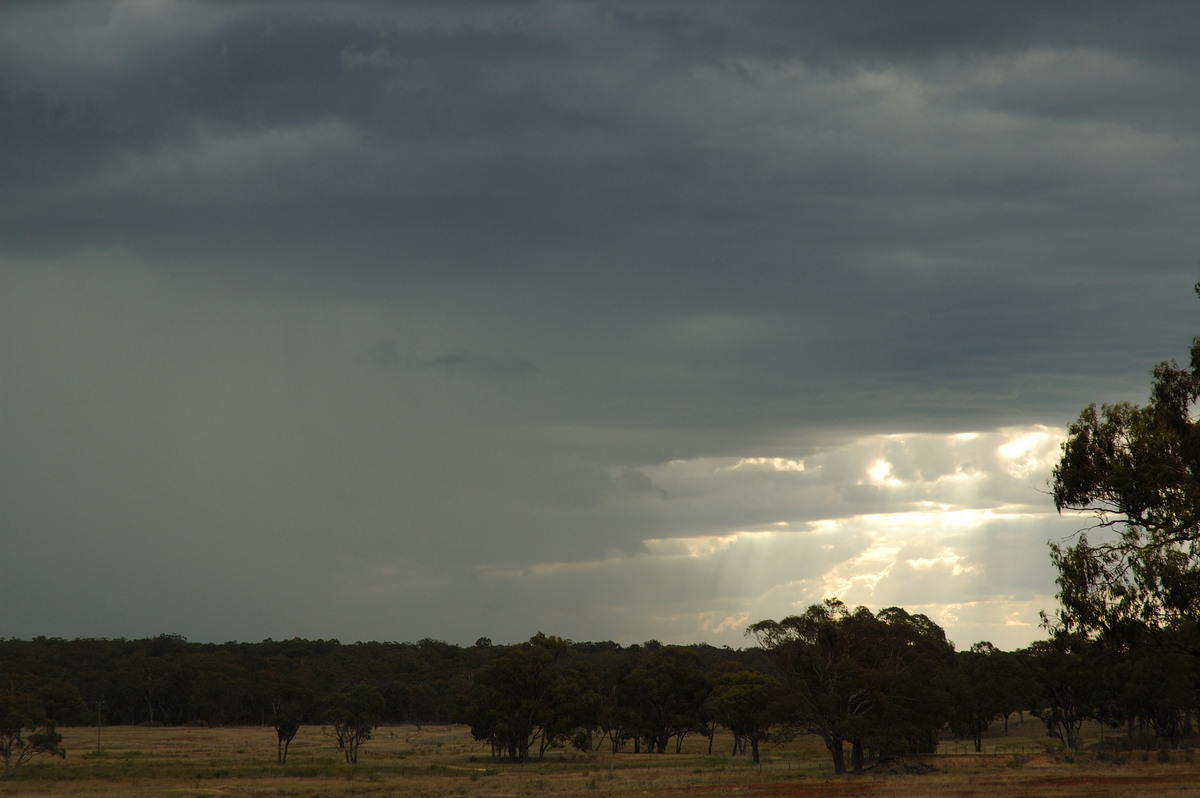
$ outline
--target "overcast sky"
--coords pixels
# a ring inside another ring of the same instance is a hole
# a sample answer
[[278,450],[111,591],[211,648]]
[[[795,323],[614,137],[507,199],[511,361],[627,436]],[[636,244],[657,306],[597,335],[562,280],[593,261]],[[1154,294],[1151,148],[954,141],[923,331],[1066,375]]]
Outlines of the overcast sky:
[[746,625],[799,612],[822,598],[927,613],[962,648],[982,639],[1012,649],[1044,636],[1037,613],[1056,606],[1048,547],[1084,523],[1057,516],[1045,490],[1065,427],[1089,402],[1144,401],[1155,361],[1183,357],[1200,321],[1200,59],[1193,2],[960,3],[928,2],[202,2],[6,2],[0,9],[0,637],[181,635],[200,641],[312,638],[518,642],[539,631],[572,639],[748,645]]

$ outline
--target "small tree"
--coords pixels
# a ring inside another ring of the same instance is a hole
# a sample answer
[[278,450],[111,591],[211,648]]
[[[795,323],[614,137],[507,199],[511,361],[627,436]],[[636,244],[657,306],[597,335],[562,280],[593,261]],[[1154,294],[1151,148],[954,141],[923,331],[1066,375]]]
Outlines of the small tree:
[[271,725],[277,735],[277,762],[281,765],[286,763],[290,745],[303,724],[310,721],[318,705],[315,691],[311,684],[311,675],[299,670],[292,672],[283,668],[275,667],[260,672],[255,685],[256,697],[261,703],[269,717]]
[[3,777],[14,775],[19,767],[31,759],[41,755],[65,757],[65,751],[61,746],[62,736],[57,733],[54,721],[47,718],[41,705],[33,697],[18,695],[2,695],[0,699],[0,757],[3,761]]
[[378,689],[366,683],[358,683],[338,690],[330,699],[327,709],[327,719],[339,749],[343,751],[348,764],[357,764],[359,749],[362,742],[372,739],[373,728],[378,724],[384,704],[384,699]]
[[1057,739],[1069,750],[1076,750],[1081,742],[1081,730],[1085,720],[1102,716],[1098,706],[1104,694],[1102,671],[1097,643],[1081,635],[1054,629],[1051,639],[1035,642],[1025,651],[1033,670],[1036,683],[1037,705],[1033,712],[1045,725],[1048,736]]
[[776,679],[761,673],[745,671],[720,675],[715,681],[714,688],[705,705],[716,721],[731,731],[735,737],[735,744],[749,743],[754,765],[760,762],[759,743],[766,739],[771,727],[783,721],[783,687]]
[[1176,747],[1185,731],[1188,716],[1196,707],[1197,682],[1194,655],[1158,648],[1147,647],[1127,653],[1119,671],[1119,702],[1131,724],[1134,718],[1140,718],[1152,729],[1159,743]]
[[983,736],[994,719],[1003,714],[1003,676],[1000,671],[1000,657],[1005,656],[987,641],[977,643],[968,650],[955,653],[956,672],[952,683],[953,707],[950,723],[952,729],[957,735],[971,738],[976,752],[982,752]]
[[286,761],[290,744],[298,732],[303,722],[305,714],[305,707],[301,700],[294,696],[278,696],[271,699],[272,725],[277,734],[277,763],[283,765]]

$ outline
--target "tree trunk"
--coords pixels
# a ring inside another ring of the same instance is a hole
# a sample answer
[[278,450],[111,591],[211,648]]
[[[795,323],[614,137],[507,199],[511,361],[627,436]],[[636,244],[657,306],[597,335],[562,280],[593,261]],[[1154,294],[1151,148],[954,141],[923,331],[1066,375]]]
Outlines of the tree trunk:
[[827,748],[830,752],[832,757],[835,774],[841,775],[846,773],[845,757],[841,739],[827,744]]
[[856,739],[852,741],[851,756],[851,768],[855,773],[863,771],[863,746],[860,739]]

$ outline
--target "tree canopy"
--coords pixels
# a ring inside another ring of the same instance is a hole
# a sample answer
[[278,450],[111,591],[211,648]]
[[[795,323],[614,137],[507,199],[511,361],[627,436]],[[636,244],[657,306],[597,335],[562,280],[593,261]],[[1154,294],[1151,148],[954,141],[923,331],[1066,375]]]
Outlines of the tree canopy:
[[15,695],[0,695],[0,760],[3,764],[2,773],[4,777],[10,776],[29,760],[42,755],[65,757],[65,751],[61,746],[62,736],[57,732],[55,722],[47,717],[43,705],[31,696]]
[[1159,363],[1153,370],[1149,402],[1144,407],[1125,402],[1087,407],[1068,429],[1060,460],[1052,475],[1052,493],[1057,509],[1091,516],[1092,524],[1078,533],[1070,544],[1051,544],[1062,608],[1058,620],[1065,631],[1129,636],[1200,620],[1200,424],[1194,412],[1200,393],[1200,339],[1193,338],[1188,366],[1172,361]]
[[462,712],[476,739],[490,741],[494,749],[505,751],[510,761],[523,762],[528,759],[532,747],[538,745],[540,755],[549,747],[559,745],[577,728],[593,727],[599,699],[594,678],[586,668],[569,664],[571,649],[563,639],[538,633],[526,643],[513,647],[479,670],[465,698]]
[[792,719],[802,730],[819,735],[830,752],[836,773],[846,772],[843,743],[852,745],[852,768],[861,770],[865,747],[880,754],[933,751],[938,731],[951,715],[943,677],[953,666],[953,650],[942,629],[923,615],[912,615],[899,608],[887,608],[873,615],[865,606],[850,610],[840,600],[830,599],[809,607],[803,615],[755,623],[747,631],[773,654],[785,685],[790,689]]
[[349,764],[357,764],[359,751],[362,743],[371,739],[374,727],[379,723],[384,711],[384,700],[379,690],[372,685],[360,682],[339,689],[329,700],[326,713],[331,732]]

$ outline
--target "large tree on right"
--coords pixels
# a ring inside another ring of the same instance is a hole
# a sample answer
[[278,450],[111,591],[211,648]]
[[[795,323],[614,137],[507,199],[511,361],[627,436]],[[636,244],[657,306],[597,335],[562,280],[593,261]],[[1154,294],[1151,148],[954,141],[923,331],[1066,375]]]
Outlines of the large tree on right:
[[1087,407],[1068,429],[1060,460],[1052,475],[1052,493],[1057,509],[1090,516],[1092,523],[1065,545],[1051,544],[1052,559],[1059,573],[1060,627],[1069,632],[1126,636],[1191,625],[1200,620],[1200,420],[1194,415],[1200,394],[1200,337],[1193,339],[1188,366],[1170,360],[1153,368],[1151,395],[1144,407],[1128,403]]

